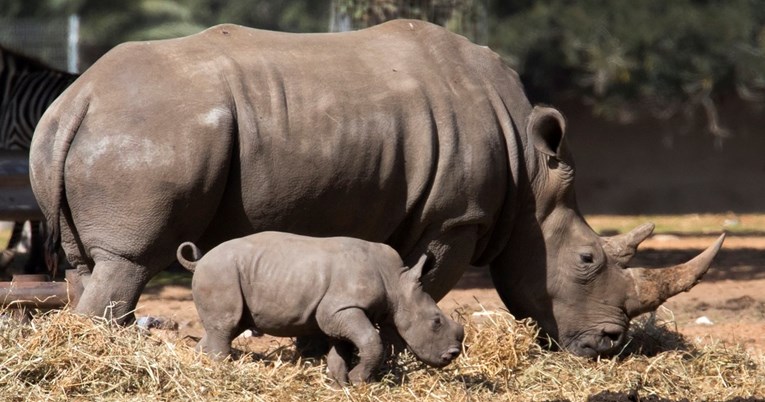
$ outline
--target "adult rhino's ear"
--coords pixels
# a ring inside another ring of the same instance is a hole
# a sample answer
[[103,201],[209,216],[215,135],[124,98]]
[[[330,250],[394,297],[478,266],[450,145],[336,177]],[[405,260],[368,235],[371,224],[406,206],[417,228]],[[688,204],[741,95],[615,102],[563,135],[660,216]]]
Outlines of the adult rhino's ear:
[[533,142],[535,148],[541,152],[550,156],[560,159],[561,153],[561,148],[565,131],[565,120],[561,113],[555,109],[548,107],[535,106],[532,111],[528,120],[527,130]]

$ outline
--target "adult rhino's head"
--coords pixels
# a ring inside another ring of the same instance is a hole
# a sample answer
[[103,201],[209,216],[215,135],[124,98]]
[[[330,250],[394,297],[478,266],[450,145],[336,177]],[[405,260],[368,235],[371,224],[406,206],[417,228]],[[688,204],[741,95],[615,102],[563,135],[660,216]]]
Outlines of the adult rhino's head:
[[578,355],[591,356],[614,353],[623,345],[630,319],[642,313],[654,310],[669,297],[691,288],[707,270],[722,244],[724,234],[705,251],[687,263],[660,269],[632,268],[628,265],[640,243],[652,233],[654,225],[645,224],[625,234],[609,237],[601,237],[591,229],[578,210],[574,190],[574,164],[564,141],[565,123],[559,111],[544,107],[535,107],[527,119],[524,157],[517,189],[520,196],[508,245],[491,264],[492,278],[501,297],[511,312],[518,318],[532,317],[557,344]]

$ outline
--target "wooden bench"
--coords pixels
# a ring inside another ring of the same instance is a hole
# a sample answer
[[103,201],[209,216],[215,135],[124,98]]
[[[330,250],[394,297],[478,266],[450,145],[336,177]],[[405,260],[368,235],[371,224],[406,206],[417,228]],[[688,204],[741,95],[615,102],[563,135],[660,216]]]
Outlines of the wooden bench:
[[44,218],[31,189],[29,177],[29,166],[28,153],[25,151],[0,151],[0,221],[10,221],[43,220]]

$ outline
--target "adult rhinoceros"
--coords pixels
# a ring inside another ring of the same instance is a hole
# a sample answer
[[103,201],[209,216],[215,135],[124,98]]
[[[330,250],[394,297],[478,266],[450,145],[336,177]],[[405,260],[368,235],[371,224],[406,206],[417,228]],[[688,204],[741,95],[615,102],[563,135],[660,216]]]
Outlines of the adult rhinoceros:
[[689,263],[661,270],[625,268],[639,243],[651,233],[651,224],[617,237],[601,238],[585,223],[575,203],[573,162],[564,142],[564,119],[555,109],[530,106],[517,75],[496,54],[438,26],[419,21],[399,20],[356,32],[324,34],[287,34],[223,24],[186,38],[122,44],[91,66],[47,111],[35,133],[31,151],[31,186],[53,230],[52,247],[60,241],[71,263],[89,278],[76,312],[130,320],[141,290],[152,276],[170,264],[181,241],[192,241],[208,248],[232,238],[270,229],[316,236],[351,236],[392,245],[410,265],[426,251],[433,262],[423,277],[424,289],[438,301],[452,288],[469,265],[489,265],[496,288],[509,309],[519,317],[533,317],[551,337],[575,354],[590,355],[610,352],[622,342],[630,317],[655,308],[669,297],[692,286],[707,269],[723,238]]

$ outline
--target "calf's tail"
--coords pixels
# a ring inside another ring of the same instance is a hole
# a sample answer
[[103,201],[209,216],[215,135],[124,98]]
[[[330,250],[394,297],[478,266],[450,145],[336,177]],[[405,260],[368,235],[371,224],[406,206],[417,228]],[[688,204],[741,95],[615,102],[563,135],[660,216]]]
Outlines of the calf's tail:
[[[196,264],[202,256],[201,250],[195,245],[191,242],[184,242],[178,247],[177,251],[176,256],[180,264],[189,271],[194,272],[196,267]],[[186,259],[183,254],[185,248],[191,248],[192,260]]]

